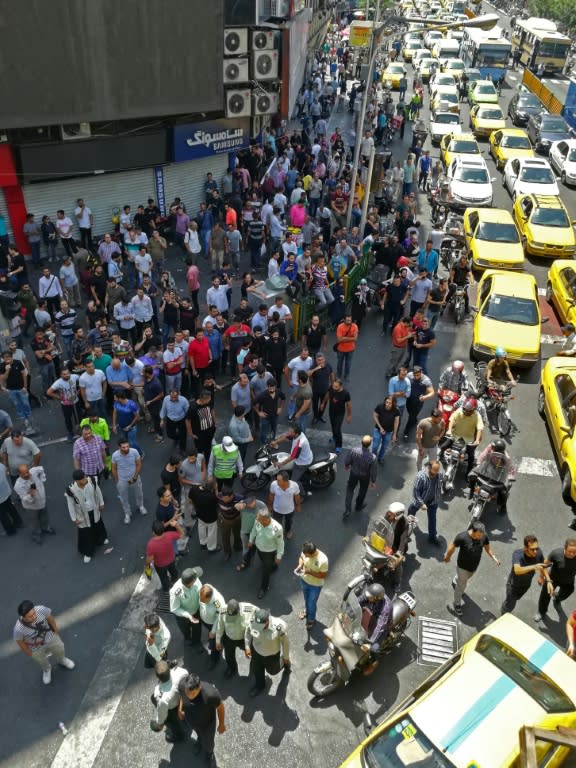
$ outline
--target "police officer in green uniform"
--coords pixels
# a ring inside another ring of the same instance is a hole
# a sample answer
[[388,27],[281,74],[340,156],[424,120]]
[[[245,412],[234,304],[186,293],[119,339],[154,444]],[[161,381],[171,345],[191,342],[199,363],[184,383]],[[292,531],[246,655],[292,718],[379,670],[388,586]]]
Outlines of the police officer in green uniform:
[[236,648],[243,648],[246,656],[250,658],[250,641],[251,637],[250,622],[257,607],[249,603],[240,602],[235,599],[229,599],[225,610],[220,612],[219,618],[216,629],[216,648],[219,652],[223,647],[227,668],[224,676],[229,678],[238,673],[238,667],[236,659]]
[[210,656],[209,669],[213,669],[219,660],[220,656],[220,652],[216,647],[216,626],[221,611],[225,609],[225,601],[222,595],[211,584],[204,584],[201,588],[199,594],[200,603],[199,610],[201,625],[207,627],[208,632]]
[[200,567],[184,569],[180,579],[176,581],[170,590],[169,599],[170,611],[174,614],[179,628],[182,633],[187,644],[196,645],[199,653],[203,652],[201,641],[201,626],[199,616],[200,599],[199,595],[202,584],[200,578],[204,572]]
[[259,609],[254,612],[250,625],[252,669],[256,683],[249,693],[250,697],[255,697],[264,690],[266,681],[265,672],[276,674],[282,669],[286,672],[290,672],[289,645],[286,623],[281,619],[272,617],[267,609]]

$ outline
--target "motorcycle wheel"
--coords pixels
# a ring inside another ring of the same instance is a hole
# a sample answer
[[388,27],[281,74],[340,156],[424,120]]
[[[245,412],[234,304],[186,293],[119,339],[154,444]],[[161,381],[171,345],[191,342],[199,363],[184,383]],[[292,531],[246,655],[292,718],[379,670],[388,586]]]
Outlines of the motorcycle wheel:
[[244,488],[248,490],[256,491],[265,488],[269,480],[268,476],[264,474],[258,475],[251,473],[245,473],[241,479],[241,483]]
[[455,308],[455,323],[458,324],[462,322],[464,318],[464,303],[462,302],[458,304],[457,304]]
[[505,437],[510,433],[511,427],[511,421],[503,408],[498,412],[497,425],[500,436]]
[[335,474],[332,468],[329,469],[318,474],[311,475],[310,479],[310,483],[311,487],[318,488],[325,488],[330,486],[334,482],[335,478]]
[[309,676],[307,682],[307,686],[309,693],[318,698],[323,698],[332,694],[343,685],[343,681],[337,676],[331,661],[327,660],[324,664],[322,664],[318,671],[314,670]]
[[471,510],[471,514],[470,521],[469,525],[479,520],[480,520],[482,514],[483,508],[483,504],[479,502],[475,502]]

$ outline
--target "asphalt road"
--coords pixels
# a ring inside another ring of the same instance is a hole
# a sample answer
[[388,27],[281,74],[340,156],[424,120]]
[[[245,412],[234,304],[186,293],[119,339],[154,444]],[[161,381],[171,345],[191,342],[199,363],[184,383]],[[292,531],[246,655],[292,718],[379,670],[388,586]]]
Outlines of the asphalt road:
[[[130,527],[124,526],[113,484],[105,484],[106,518],[113,551],[84,566],[75,549],[75,536],[62,496],[71,468],[71,448],[65,442],[50,443],[65,434],[57,408],[51,405],[37,413],[44,463],[49,479],[49,509],[58,534],[38,549],[22,534],[0,542],[5,587],[0,596],[0,655],[2,662],[4,736],[0,741],[1,767],[114,768],[151,765],[183,767],[193,764],[189,745],[170,746],[147,726],[153,711],[148,699],[154,684],[151,674],[143,669],[143,638],[139,630],[147,593],[128,602],[141,573],[143,551],[152,518],[135,518]],[[212,672],[207,671],[207,657],[184,651],[175,623],[167,619],[173,631],[172,655],[184,657],[185,666],[218,686],[226,701],[227,733],[216,738],[218,766],[241,767],[273,761],[276,766],[336,766],[358,744],[365,710],[378,718],[434,668],[417,663],[418,619],[414,621],[404,642],[370,678],[360,680],[323,703],[310,700],[305,678],[326,652],[322,628],[331,622],[347,581],[358,572],[361,543],[369,519],[395,500],[409,501],[415,466],[412,443],[391,449],[366,510],[343,525],[341,517],[346,476],[341,466],[335,485],[309,499],[295,525],[295,533],[263,604],[288,622],[294,671],[288,680],[276,678],[266,693],[255,700],[248,698],[247,664],[240,661],[240,677],[231,682],[223,677],[223,663]],[[448,611],[454,566],[441,563],[443,550],[428,546],[424,520],[415,535],[404,576],[416,595],[418,615],[454,622],[459,645],[498,615],[512,553],[527,532],[536,532],[545,551],[559,545],[569,533],[570,513],[560,499],[560,484],[546,429],[535,411],[539,371],[524,372],[511,408],[515,424],[509,448],[520,469],[510,500],[508,519],[488,513],[486,522],[501,568],[485,558],[470,585],[462,618],[457,621]],[[10,640],[18,603],[26,597],[51,606],[62,627],[68,655],[78,663],[75,671],[55,670],[52,686],[42,686],[39,672]],[[388,343],[379,336],[379,320],[370,316],[363,327],[351,379],[354,413],[350,441],[370,430],[372,408],[382,399]],[[302,604],[298,583],[292,573],[302,541],[311,537],[330,557],[331,573],[320,600],[318,623],[308,639],[297,614]],[[257,568],[238,576],[233,564],[200,551],[195,536],[182,566],[202,564],[205,576],[226,596],[256,601]],[[433,380],[452,358],[467,358],[471,332],[469,322],[456,329],[448,319],[438,327],[438,343],[430,360]],[[460,482],[453,497],[442,504],[438,519],[441,539],[446,542],[467,526],[468,508]],[[144,482],[148,507],[153,514],[160,468],[170,453],[168,446],[158,447],[142,435],[146,452]],[[540,631],[563,644],[565,615],[551,606],[550,617]],[[519,604],[516,614],[531,624],[538,594],[535,587]],[[495,171],[495,205],[510,208],[510,200]],[[544,288],[548,265],[527,262],[526,267]],[[564,188],[561,195],[576,218],[576,194]],[[515,85],[511,75],[501,101],[505,107]],[[402,159],[409,144],[393,146],[395,159]],[[553,317],[545,332],[558,334],[558,322]],[[228,408],[224,394],[218,412],[227,419]],[[60,720],[71,730],[64,739],[57,727]],[[316,445],[326,442],[326,435],[314,434]],[[542,356],[549,356],[553,349],[545,344]],[[570,611],[576,604],[572,598],[564,608]]]

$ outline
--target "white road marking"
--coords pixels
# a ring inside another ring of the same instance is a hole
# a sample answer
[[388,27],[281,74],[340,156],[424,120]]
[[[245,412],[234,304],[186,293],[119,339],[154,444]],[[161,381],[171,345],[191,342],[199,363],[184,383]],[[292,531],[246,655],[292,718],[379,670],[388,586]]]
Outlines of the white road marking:
[[541,296],[545,297],[546,295],[546,288],[540,288],[539,286],[538,291],[538,295]]
[[61,437],[63,438],[57,438],[55,439],[37,443],[38,447],[40,448],[52,445],[59,444],[66,442],[67,442],[67,438],[65,437]]
[[558,477],[558,473],[555,461],[551,460],[528,457],[521,457],[515,464],[517,474],[523,474],[544,477]]

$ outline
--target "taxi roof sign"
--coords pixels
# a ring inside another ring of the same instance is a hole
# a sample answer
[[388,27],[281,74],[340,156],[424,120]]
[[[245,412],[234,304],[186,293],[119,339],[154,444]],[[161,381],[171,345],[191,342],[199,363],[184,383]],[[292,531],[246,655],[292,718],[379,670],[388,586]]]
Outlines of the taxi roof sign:
[[353,21],[350,26],[349,45],[355,47],[365,47],[369,45],[374,24],[372,21]]

